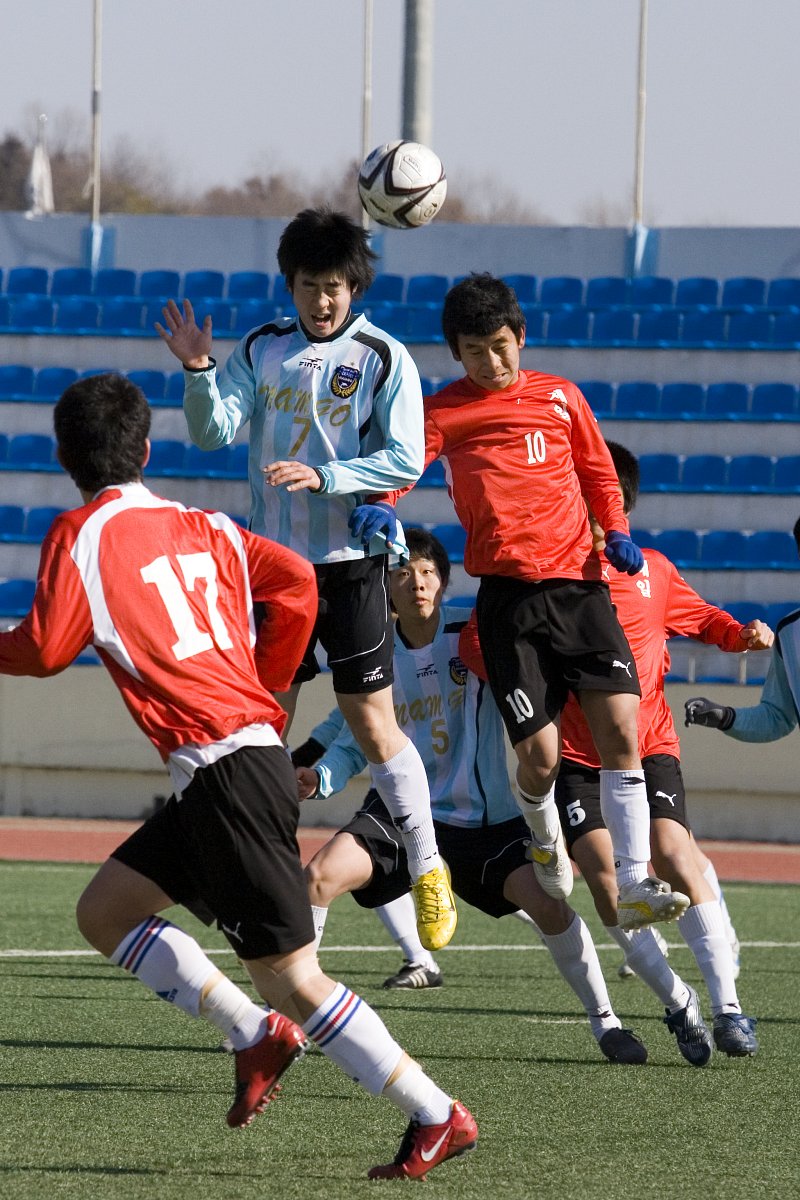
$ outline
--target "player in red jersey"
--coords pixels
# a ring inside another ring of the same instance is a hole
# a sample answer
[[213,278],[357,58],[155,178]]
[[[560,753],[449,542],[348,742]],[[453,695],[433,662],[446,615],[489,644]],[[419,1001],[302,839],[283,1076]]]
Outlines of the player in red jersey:
[[[664,639],[681,634],[733,653],[770,648],[774,637],[769,627],[757,619],[745,625],[703,599],[683,580],[672,563],[655,550],[645,549],[642,569],[634,576],[618,574],[603,561],[603,573],[636,661],[642,692],[639,714],[639,741],[651,813],[651,855],[657,873],[690,896],[691,906],[678,920],[679,930],[692,951],[709,990],[712,1005],[714,1041],[718,1049],[735,1056],[755,1054],[754,1020],[742,1015],[736,989],[734,966],[719,899],[704,875],[689,828],[681,770],[679,741],[664,690],[664,677],[670,662]],[[600,761],[579,703],[570,696],[562,714],[562,762],[555,792],[570,852],[587,881],[604,925],[626,954],[627,962],[653,989],[666,1006],[666,1025],[676,1036],[681,1053],[694,1065],[705,1066],[712,1054],[712,1040],[701,1016],[697,993],[672,973],[650,930],[629,934],[616,926],[612,846],[600,813],[598,779]],[[626,514],[634,508],[639,488],[639,462],[625,447],[609,442]],[[604,540],[601,525],[591,518],[596,551],[602,555]]]
[[[378,1016],[358,995],[321,973],[314,947],[314,931],[296,839],[298,796],[294,771],[279,737],[285,715],[270,692],[288,688],[312,630],[317,608],[314,568],[293,551],[239,528],[224,514],[193,510],[153,495],[141,481],[149,452],[150,411],[143,393],[121,375],[105,374],[83,379],[67,389],[54,408],[59,460],[79,488],[84,504],[56,518],[44,541],[32,611],[15,630],[0,634],[0,673],[45,676],[66,668],[87,645],[94,644],[134,718],[167,763],[175,794],[102,865],[78,901],[78,928],[97,950],[189,1015],[205,1018],[230,1038],[236,1053],[236,1093],[226,1121],[244,1127],[273,1098],[284,1070],[303,1053],[307,1037],[369,1093],[387,1096],[412,1122],[394,1163],[372,1168],[370,1175],[423,1177],[427,1170],[475,1145],[478,1129],[470,1113],[436,1086],[396,1043]],[[175,903],[198,905],[214,917],[269,1008],[266,1013],[218,970],[193,938],[156,914]],[[267,608],[256,640],[252,602]]]
[[559,717],[570,690],[578,694],[602,758],[602,803],[616,855],[620,922],[626,929],[675,917],[689,905],[689,898],[646,876],[649,857],[649,814],[637,743],[638,682],[633,657],[613,609],[592,543],[584,496],[609,530],[607,558],[619,572],[637,572],[643,557],[630,538],[612,462],[592,412],[576,385],[561,377],[520,369],[520,353],[525,341],[525,320],[512,288],[489,274],[472,275],[449,290],[443,306],[443,331],[453,354],[467,375],[425,400],[426,464],[440,457],[457,514],[466,531],[465,568],[480,579],[477,603],[479,637],[491,687],[516,753],[519,804],[533,835],[531,855],[542,885],[550,895],[568,896],[573,876],[564,845],[553,792],[560,759]]

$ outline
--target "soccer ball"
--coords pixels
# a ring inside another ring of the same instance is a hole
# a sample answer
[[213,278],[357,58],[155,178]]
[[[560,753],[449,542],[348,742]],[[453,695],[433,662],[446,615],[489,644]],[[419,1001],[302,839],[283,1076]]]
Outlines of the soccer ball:
[[382,225],[393,228],[404,229],[419,227],[431,221],[441,208],[445,200],[447,185],[443,164],[434,151],[422,144],[401,140],[396,140],[377,147],[365,158],[359,170],[358,189],[362,205],[369,215]]

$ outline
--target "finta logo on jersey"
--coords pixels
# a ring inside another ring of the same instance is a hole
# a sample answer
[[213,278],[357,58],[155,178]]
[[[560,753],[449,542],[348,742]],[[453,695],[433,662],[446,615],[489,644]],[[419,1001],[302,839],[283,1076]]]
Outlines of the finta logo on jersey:
[[456,656],[449,660],[449,670],[452,681],[459,686],[465,686],[467,679],[467,669],[460,657]]
[[420,667],[416,671],[416,678],[421,678],[435,676],[437,672],[434,662],[432,661]]
[[322,368],[322,360],[314,358],[307,358],[299,360],[298,368],[308,368],[320,371]]
[[356,390],[361,376],[361,371],[352,366],[342,365],[337,367],[331,379],[331,390],[338,398],[350,398]]

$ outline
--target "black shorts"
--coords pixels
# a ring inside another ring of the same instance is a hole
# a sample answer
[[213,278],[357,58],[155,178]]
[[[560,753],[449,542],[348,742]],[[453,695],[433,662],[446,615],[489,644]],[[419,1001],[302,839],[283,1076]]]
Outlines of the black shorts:
[[533,583],[497,576],[482,577],[476,604],[480,643],[492,691],[513,746],[553,722],[564,707],[569,691],[595,690],[641,694],[633,656],[610,599],[608,585],[598,581],[555,579]]
[[[568,851],[581,836],[593,830],[605,827],[600,808],[600,773],[598,768],[587,767],[567,759],[562,759],[555,789],[555,796]],[[688,830],[689,826],[686,812],[685,793],[680,763],[673,755],[658,754],[645,757],[642,761],[651,820],[655,818],[665,818],[673,820]]]
[[318,640],[326,651],[328,664],[333,676],[334,691],[345,694],[364,694],[382,690],[392,685],[393,632],[388,583],[388,555],[376,555],[371,557],[315,566],[319,599],[318,615],[312,636],[294,680],[297,684],[308,682],[320,672],[314,652]]
[[289,952],[314,942],[314,933],[307,888],[296,839],[299,802],[295,774],[283,747],[247,746],[198,770],[178,801],[174,796],[113,852],[112,857],[156,883],[172,900],[201,916],[208,909],[240,959],[250,959]]
[[[518,907],[506,899],[503,893],[506,880],[513,871],[527,863],[525,848],[531,836],[522,816],[500,824],[478,827],[460,827],[433,821],[439,850],[450,870],[453,889],[460,899],[493,917],[500,917],[515,912]],[[342,830],[358,838],[373,860],[373,877],[365,887],[351,893],[357,903],[366,908],[375,908],[387,903],[408,891],[411,883],[404,849],[385,806],[376,791],[371,790],[362,808]]]

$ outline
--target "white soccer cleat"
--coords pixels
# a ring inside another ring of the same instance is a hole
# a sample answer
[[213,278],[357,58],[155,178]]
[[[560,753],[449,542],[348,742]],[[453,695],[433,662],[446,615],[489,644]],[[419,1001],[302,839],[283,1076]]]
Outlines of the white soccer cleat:
[[548,845],[540,843],[534,838],[527,844],[526,856],[532,862],[536,878],[547,895],[555,899],[566,899],[573,890],[573,873],[562,833],[560,829],[556,842]]
[[654,923],[669,921],[680,917],[690,905],[689,897],[677,891],[673,892],[665,882],[654,877],[647,877],[639,881],[624,886],[620,891],[618,902],[618,925],[624,930],[631,931]]

